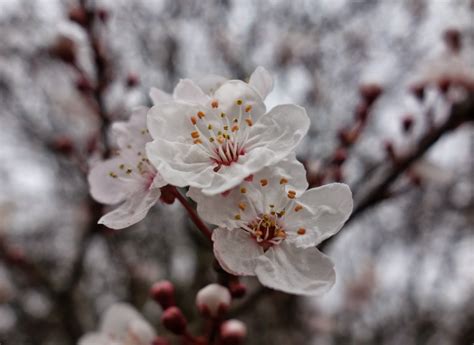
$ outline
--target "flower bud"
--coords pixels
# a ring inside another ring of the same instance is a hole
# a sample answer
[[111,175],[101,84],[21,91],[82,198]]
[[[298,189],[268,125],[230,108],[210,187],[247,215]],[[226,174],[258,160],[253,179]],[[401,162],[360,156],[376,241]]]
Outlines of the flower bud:
[[220,329],[221,343],[224,345],[237,345],[242,344],[247,334],[247,329],[245,324],[238,320],[233,319],[226,321],[222,324]]
[[402,120],[402,126],[404,133],[410,133],[413,127],[414,121],[413,116],[408,114]]
[[245,285],[241,283],[237,282],[230,284],[229,288],[232,298],[239,298],[243,297],[246,293],[247,289]]
[[136,74],[132,73],[127,74],[126,83],[127,88],[132,88],[137,86],[140,82],[139,78]]
[[196,303],[198,308],[202,315],[209,317],[215,318],[223,315],[228,309],[230,305],[231,301],[231,295],[228,289],[218,284],[210,284],[199,291],[196,297]]
[[173,333],[177,335],[183,335],[186,331],[187,325],[187,321],[179,308],[174,306],[166,309],[163,313],[161,317],[161,322],[164,327]]
[[151,289],[150,293],[153,299],[165,310],[175,305],[175,300],[174,295],[175,291],[174,287],[172,283],[168,281],[161,281],[154,284]]
[[170,345],[169,341],[166,338],[162,337],[156,337],[153,341],[151,345]]
[[375,100],[379,97],[382,92],[382,88],[380,85],[376,84],[366,84],[360,86],[359,92],[361,96],[366,102],[369,107],[372,105]]
[[49,53],[54,57],[68,64],[73,65],[76,63],[76,46],[75,42],[71,39],[65,36],[60,35],[49,49]]
[[69,12],[68,16],[70,20],[82,26],[86,26],[88,20],[86,11],[84,9],[80,7],[75,7],[77,8],[72,8]]

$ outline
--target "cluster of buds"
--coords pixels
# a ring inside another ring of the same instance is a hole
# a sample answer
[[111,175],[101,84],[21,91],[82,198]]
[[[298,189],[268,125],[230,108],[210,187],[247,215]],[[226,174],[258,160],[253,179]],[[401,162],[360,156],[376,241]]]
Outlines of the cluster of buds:
[[[201,289],[196,296],[196,305],[199,312],[206,320],[212,324],[212,328],[217,330],[218,344],[223,345],[237,345],[242,344],[247,332],[245,324],[240,321],[231,319],[224,321],[225,316],[229,309],[232,301],[231,291],[227,288],[218,284],[210,284]],[[194,336],[189,333],[188,326],[188,322],[182,311],[175,303],[175,289],[173,284],[168,281],[160,281],[153,285],[150,292],[153,299],[162,307],[163,311],[161,318],[161,325],[175,335],[182,336],[184,341],[193,344],[200,344],[207,336]],[[166,339],[158,337],[152,345],[157,345],[168,344]]]

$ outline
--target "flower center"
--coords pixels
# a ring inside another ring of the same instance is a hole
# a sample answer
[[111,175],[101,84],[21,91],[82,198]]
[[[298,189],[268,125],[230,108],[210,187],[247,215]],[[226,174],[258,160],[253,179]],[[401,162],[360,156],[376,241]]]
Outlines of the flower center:
[[282,226],[280,225],[278,220],[279,216],[276,214],[264,214],[254,219],[251,223],[247,225],[246,229],[257,242],[266,252],[271,246],[280,244],[286,237],[286,233]]
[[216,100],[211,101],[211,107],[209,115],[200,110],[190,119],[195,129],[190,133],[194,144],[199,146],[209,157],[212,162],[216,165],[214,170],[217,172],[222,166],[229,166],[233,163],[238,161],[239,157],[245,154],[245,145],[249,136],[250,127],[253,125],[251,105],[244,105],[242,99],[237,99],[235,102],[239,110],[238,114],[233,115],[229,115],[219,110],[219,102]]

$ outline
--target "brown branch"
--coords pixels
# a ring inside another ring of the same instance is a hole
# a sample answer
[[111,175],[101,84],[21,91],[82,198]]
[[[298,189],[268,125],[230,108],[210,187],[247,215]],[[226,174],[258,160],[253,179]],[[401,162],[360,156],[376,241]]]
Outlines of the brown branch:
[[[474,121],[474,93],[471,92],[466,99],[453,105],[450,113],[446,120],[440,125],[429,130],[419,141],[415,150],[403,157],[398,157],[396,161],[383,165],[375,171],[372,178],[367,181],[367,183],[360,188],[360,192],[354,197],[355,201],[355,206],[348,223],[353,221],[366,211],[387,198],[391,186],[411,165],[419,159],[444,135],[454,130],[465,123]],[[320,245],[320,249],[324,249],[336,238],[337,234]]]

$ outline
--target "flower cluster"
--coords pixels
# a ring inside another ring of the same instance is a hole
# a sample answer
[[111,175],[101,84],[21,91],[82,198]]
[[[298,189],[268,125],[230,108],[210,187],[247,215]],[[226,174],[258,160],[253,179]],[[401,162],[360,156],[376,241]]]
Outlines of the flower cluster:
[[112,228],[123,228],[141,220],[160,197],[160,188],[167,184],[176,187],[189,187],[188,196],[197,203],[197,212],[203,220],[218,227],[212,233],[214,253],[222,268],[232,274],[256,276],[263,285],[289,293],[318,295],[328,290],[336,280],[331,260],[314,247],[322,241],[338,232],[352,212],[352,195],[347,185],[335,183],[308,190],[305,167],[296,159],[294,150],[309,129],[309,119],[304,108],[291,104],[279,105],[268,111],[263,100],[273,88],[273,78],[264,68],[258,67],[247,82],[210,76],[196,82],[189,79],[180,80],[172,95],[153,88],[150,95],[154,103],[153,108],[136,110],[128,123],[119,123],[113,127],[120,151],[119,155],[96,165],[91,171],[89,178],[92,196],[102,203],[123,203],[99,221]]

